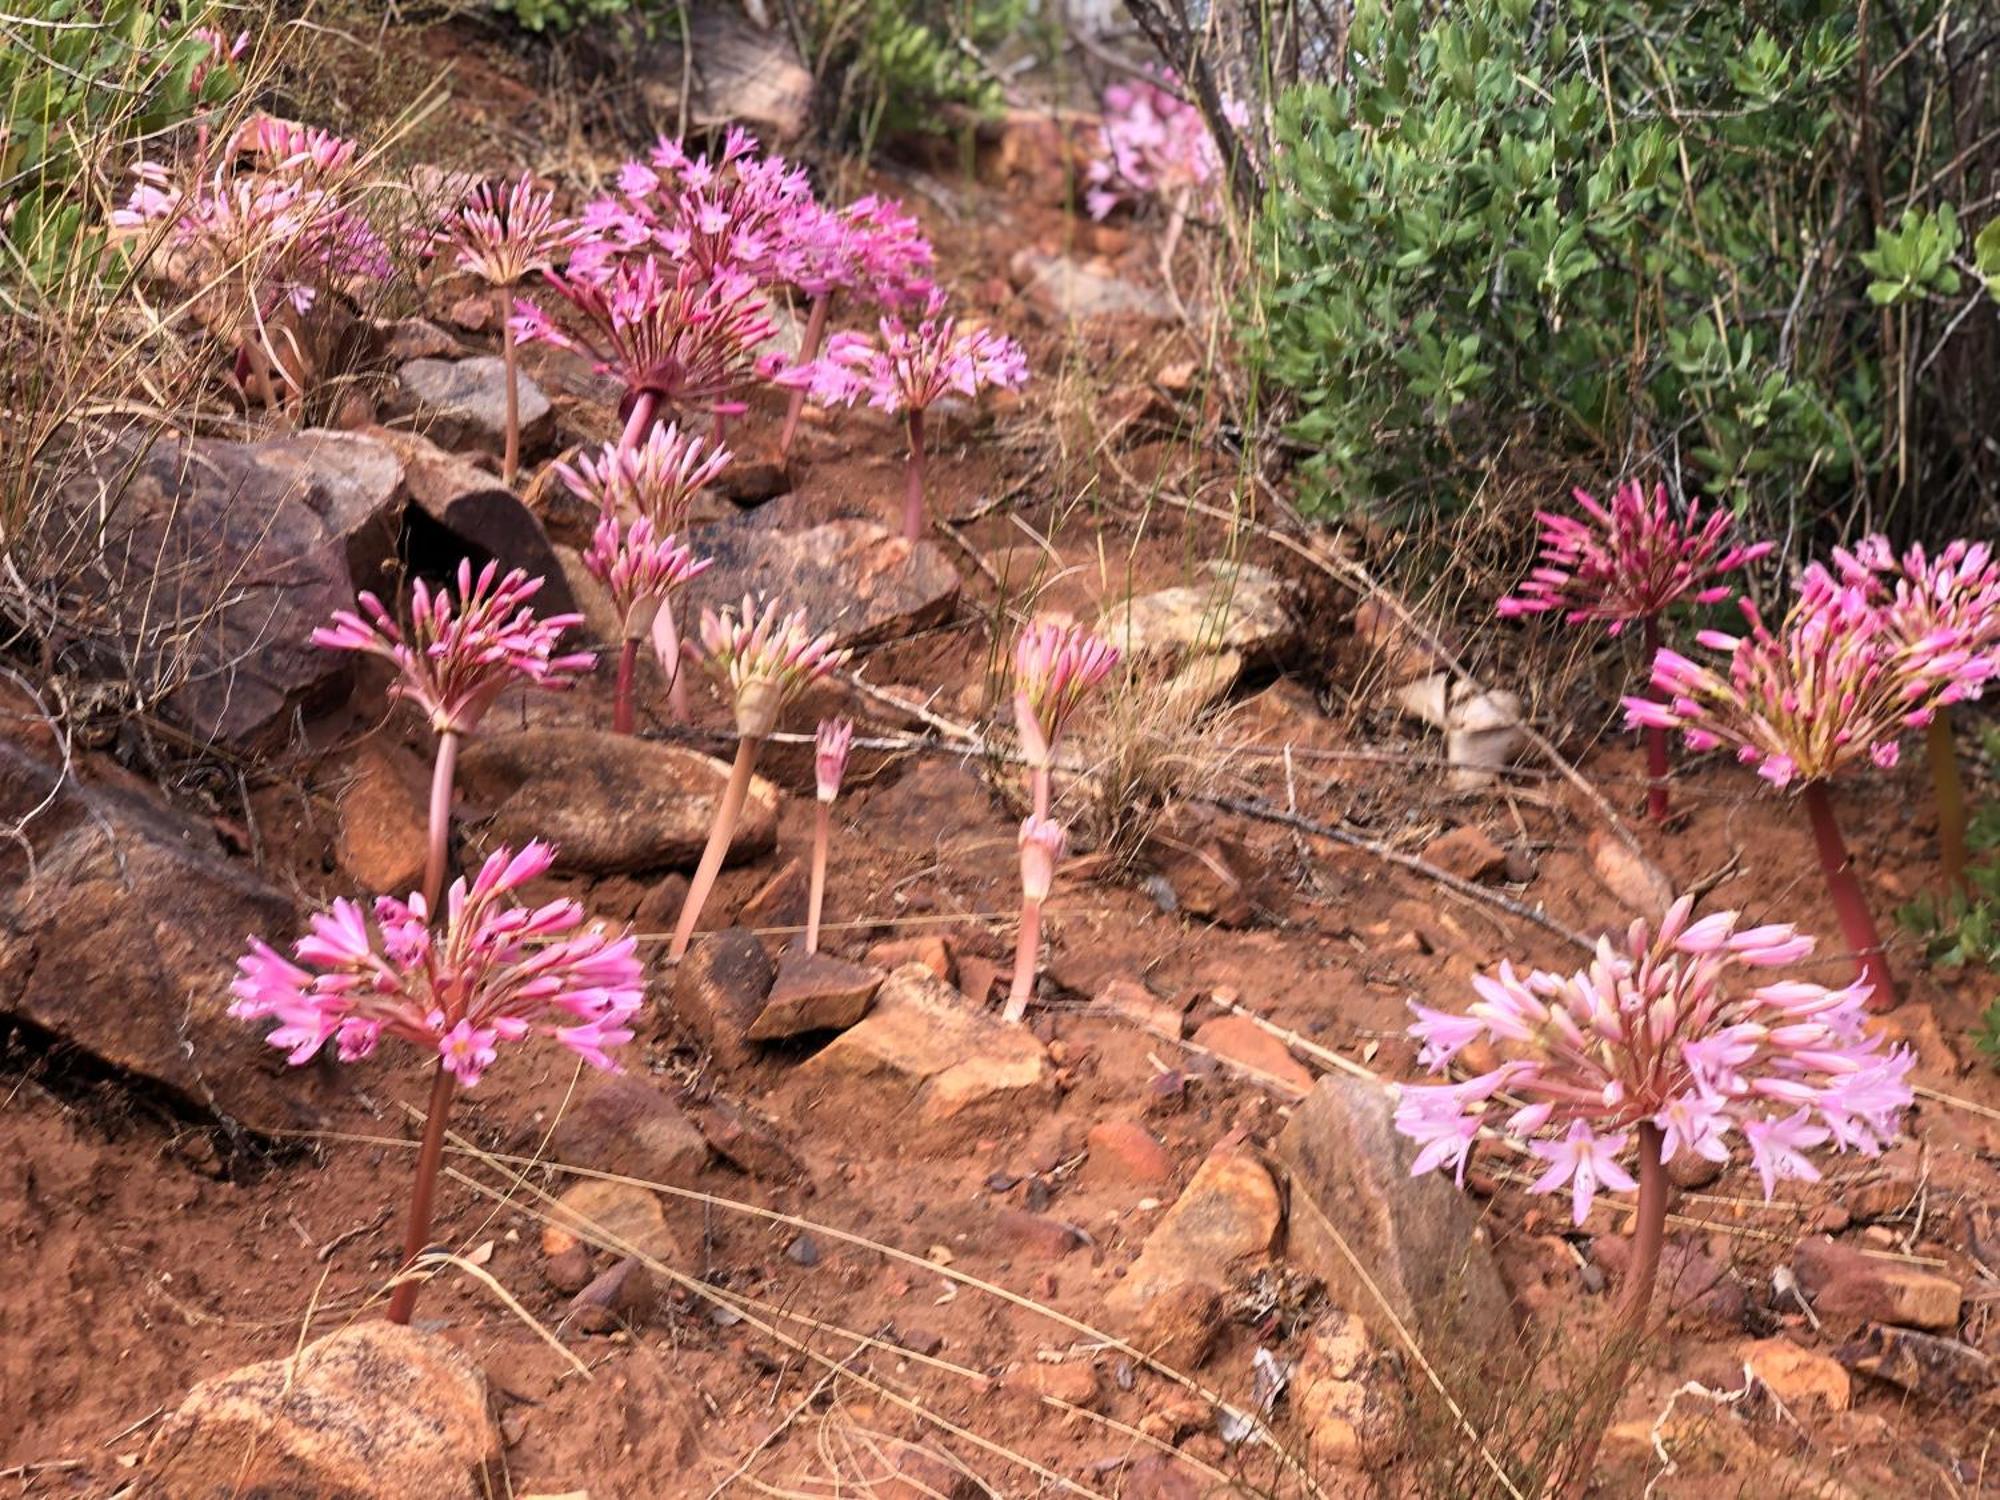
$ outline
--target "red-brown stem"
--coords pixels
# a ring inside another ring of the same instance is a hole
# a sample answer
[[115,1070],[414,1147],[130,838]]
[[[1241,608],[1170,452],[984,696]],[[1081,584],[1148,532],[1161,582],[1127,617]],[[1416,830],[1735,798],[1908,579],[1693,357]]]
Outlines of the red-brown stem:
[[926,459],[924,440],[924,410],[912,409],[907,415],[909,450],[906,463],[903,538],[913,543],[922,537],[926,520],[924,491]]
[[636,397],[619,442],[618,453],[620,458],[639,444],[653,424],[657,406],[656,396],[652,392],[642,391]]
[[446,731],[439,735],[429,806],[428,844],[423,889],[427,911],[435,916],[448,864],[450,818],[455,769],[460,737],[456,731]]
[[1899,998],[1866,897],[1852,868],[1825,783],[1816,779],[1805,784],[1803,797],[1831,898],[1842,933],[1856,961],[1858,975],[1872,985],[1867,1009],[1878,1012],[1894,1009]]
[[1015,963],[1008,1002],[1003,1012],[1003,1020],[1010,1023],[1022,1023],[1034,989],[1038,965],[1042,901],[1023,896]]
[[628,637],[623,641],[617,671],[614,706],[614,732],[621,734],[631,734],[634,728],[633,683],[640,642],[636,637]]
[[675,723],[688,723],[691,715],[679,634],[671,598],[662,598],[654,626],[656,648],[668,677],[667,686],[669,717]]
[[820,800],[817,804],[809,888],[809,895],[806,930],[804,937],[804,952],[810,955],[817,952],[826,881],[830,834],[831,804]]
[[1588,1491],[1602,1438],[1616,1407],[1615,1392],[1622,1390],[1626,1374],[1643,1341],[1662,1250],[1669,1192],[1668,1174],[1662,1153],[1664,1132],[1649,1120],[1638,1123],[1639,1194],[1630,1258],[1612,1337],[1611,1353],[1607,1365],[1595,1373],[1594,1380],[1607,1395],[1601,1410],[1582,1433],[1558,1490],[1564,1500],[1580,1500]]
[[[808,364],[815,359],[822,343],[832,300],[832,292],[818,294],[812,301],[800,351],[800,365]],[[778,444],[778,452],[781,459],[787,457],[793,445],[807,395],[806,387],[800,386],[792,390]]]
[[684,957],[700,915],[720,871],[749,790],[760,740],[745,736],[739,742],[730,777],[707,842],[678,919],[668,955],[672,962]]
[[505,383],[505,425],[503,471],[503,483],[511,488],[517,480],[520,460],[520,433],[517,349],[511,325],[514,301],[512,287],[503,285],[496,288],[501,327],[501,338]]
[[1965,800],[1948,708],[1939,710],[1926,730],[1926,749],[1932,781],[1938,829],[1940,859],[1947,893],[1970,894],[1966,873],[1968,855]]
[[[1669,816],[1670,804],[1668,785],[1669,767],[1669,732],[1664,726],[1650,725],[1644,729],[1649,784],[1648,793],[1648,815],[1654,823],[1664,823]],[[1658,618],[1652,615],[1643,621],[1643,644],[1646,671],[1650,682],[1652,664],[1660,648],[1660,630]]]
[[[404,1243],[402,1267],[406,1272],[429,1242],[436,1187],[449,1112],[453,1097],[454,1079],[440,1060],[435,1071],[417,1164]],[[387,1316],[392,1323],[409,1324],[422,1283],[413,1277],[395,1286]]]

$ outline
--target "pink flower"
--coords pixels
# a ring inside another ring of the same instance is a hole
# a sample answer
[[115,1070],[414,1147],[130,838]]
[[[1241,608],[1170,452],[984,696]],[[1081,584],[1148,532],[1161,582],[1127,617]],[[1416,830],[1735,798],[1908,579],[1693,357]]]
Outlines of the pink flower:
[[1016,641],[1014,711],[1017,729],[1031,767],[1048,767],[1063,730],[1090,690],[1100,684],[1116,665],[1120,654],[1107,642],[1074,622],[1044,617],[1025,627]]
[[609,512],[602,513],[583,562],[588,571],[604,585],[619,616],[625,639],[644,639],[649,633],[663,603],[671,593],[710,568],[714,559],[697,557],[672,535],[656,536],[651,520],[642,514],[625,523]]
[[731,701],[739,735],[759,740],[771,734],[783,709],[813,683],[846,663],[852,652],[835,648],[832,633],[812,636],[802,609],[780,617],[780,603],[773,598],[760,608],[746,595],[738,609],[704,610],[699,629],[707,666]]
[[1932,558],[1921,545],[1914,545],[1898,558],[1885,537],[1867,536],[1852,552],[1836,549],[1832,572],[1814,564],[1801,579],[1801,595],[1824,598],[1843,586],[1858,590],[1881,615],[1889,631],[1921,664],[1916,669],[1926,681],[1930,709],[1982,696],[1986,683],[2000,672],[2000,557],[1988,543],[1957,540]]
[[1656,485],[1650,498],[1635,480],[1619,487],[1608,510],[1581,488],[1573,492],[1584,519],[1541,511],[1542,561],[1515,595],[1501,600],[1496,610],[1503,618],[1560,610],[1566,622],[1606,621],[1615,635],[1630,621],[1656,618],[1684,598],[1701,605],[1728,598],[1730,587],[1717,581],[1721,574],[1741,569],[1772,552],[1774,543],[1735,544],[1733,517],[1719,508],[1702,517],[1699,505],[1691,502],[1686,516],[1676,516],[1665,486]]
[[558,463],[554,472],[573,493],[602,511],[635,511],[649,519],[657,532],[678,532],[685,524],[693,499],[714,483],[733,458],[730,450],[709,445],[705,439],[670,423],[650,428],[642,442],[621,451],[617,445],[606,445],[597,456],[581,455],[575,467]]
[[[1872,1155],[1894,1138],[1913,1093],[1905,1078],[1915,1060],[1907,1048],[1888,1049],[1864,1028],[1865,982],[1834,990],[1809,981],[1756,977],[1807,956],[1811,943],[1783,923],[1746,927],[1729,911],[1691,922],[1691,898],[1682,897],[1655,929],[1635,921],[1621,945],[1603,938],[1589,967],[1567,976],[1537,970],[1523,975],[1507,963],[1473,980],[1476,998],[1462,1018],[1417,1006],[1412,1032],[1431,1071],[1442,1071],[1460,1049],[1484,1037],[1507,1059],[1497,1069],[1460,1084],[1399,1086],[1397,1128],[1423,1145],[1418,1171],[1458,1160],[1481,1126],[1533,1137],[1531,1149],[1550,1164],[1534,1191],[1571,1190],[1579,1223],[1599,1186],[1628,1190],[1633,1181],[1616,1159],[1633,1131],[1644,1124],[1660,1131],[1663,1159],[1681,1151],[1725,1161],[1730,1130],[1743,1135],[1771,1193],[1777,1179],[1811,1170],[1797,1152],[1827,1143]],[[1504,1122],[1488,1118],[1504,1093]]]
[[377,899],[370,921],[353,902],[336,901],[328,913],[313,916],[291,963],[255,938],[239,965],[229,1014],[243,1020],[276,1020],[266,1040],[287,1050],[289,1062],[303,1064],[335,1037],[344,1062],[366,1057],[384,1034],[400,1038],[435,1054],[462,1085],[472,1087],[495,1060],[499,1045],[539,1032],[561,1042],[596,1067],[613,1067],[604,1049],[631,1040],[627,1022],[643,1003],[643,982],[633,937],[588,923],[578,903],[566,899],[531,908],[508,899],[522,886],[546,873],[554,858],[549,846],[531,843],[518,852],[497,850],[469,884],[461,877],[447,893],[443,923],[435,925],[421,897]]
[[794,368],[779,377],[779,384],[807,386],[822,404],[851,403],[865,395],[870,406],[889,414],[921,412],[949,393],[973,399],[984,386],[1015,387],[1025,382],[1028,372],[1024,353],[1011,338],[946,317],[944,293],[933,289],[924,304],[921,318],[913,328],[892,313],[878,320],[878,337],[843,332],[829,338],[824,355],[812,364]]
[[629,399],[650,393],[671,410],[715,409],[731,405],[750,384],[782,370],[782,357],[758,352],[775,332],[766,300],[749,277],[726,268],[707,276],[691,263],[682,265],[670,281],[657,259],[618,263],[603,273],[587,274],[577,268],[580,249],[566,272],[545,271],[545,279],[584,321],[589,331],[572,338],[532,303],[523,303],[516,317],[515,332],[522,341],[541,341],[587,352],[600,372],[616,376],[626,387]]
[[359,156],[358,143],[320,128],[307,126],[268,115],[259,115],[246,122],[231,142],[230,154],[248,155],[261,170],[317,178],[335,177],[351,170]]
[[818,727],[815,742],[815,771],[817,799],[823,803],[833,803],[839,794],[853,738],[853,724],[845,718],[822,719]]
[[[1171,204],[1178,201],[1206,213],[1215,211],[1223,165],[1213,137],[1199,109],[1173,92],[1179,80],[1169,72],[1159,82],[1132,80],[1105,89],[1097,155],[1085,168],[1086,205],[1093,218],[1104,219],[1122,199],[1153,196]],[[1231,115],[1239,124],[1244,116],[1239,107]]]
[[337,611],[331,624],[313,632],[313,643],[329,649],[358,651],[380,656],[395,665],[400,677],[390,692],[420,705],[438,734],[471,732],[507,685],[517,681],[559,690],[596,665],[591,653],[557,654],[562,633],[583,620],[575,613],[538,619],[528,605],[545,583],[516,569],[500,579],[497,563],[491,562],[474,578],[469,560],[460,562],[456,597],[419,579],[412,587],[408,634],[371,592],[358,595],[362,613]]
[[200,44],[204,50],[190,74],[189,89],[192,94],[199,96],[210,74],[218,70],[234,74],[235,66],[248,49],[250,38],[249,30],[242,31],[232,41],[222,30],[209,26],[197,26],[188,33],[189,40]]
[[1024,900],[1035,902],[1046,901],[1051,891],[1055,874],[1066,850],[1066,831],[1062,824],[1046,816],[1031,815],[1021,823],[1018,839]]
[[1773,785],[1783,788],[1796,779],[1822,780],[1862,758],[1893,765],[1899,735],[1929,720],[1954,673],[1966,670],[1962,656],[1951,662],[1898,634],[1891,616],[1872,606],[1861,587],[1835,584],[1822,573],[1808,582],[1775,634],[1747,600],[1741,606],[1750,630],[1741,638],[1707,630],[1698,638],[1705,647],[1727,653],[1726,666],[1709,666],[1667,649],[1655,655],[1651,681],[1659,702],[1629,697],[1623,701],[1628,723],[1681,729],[1695,748],[1727,747]]
[[524,175],[508,190],[487,182],[478,183],[445,222],[444,233],[456,248],[458,268],[494,286],[514,287],[536,271],[547,271],[578,235],[575,226],[553,212],[553,193],[536,190],[532,176]]

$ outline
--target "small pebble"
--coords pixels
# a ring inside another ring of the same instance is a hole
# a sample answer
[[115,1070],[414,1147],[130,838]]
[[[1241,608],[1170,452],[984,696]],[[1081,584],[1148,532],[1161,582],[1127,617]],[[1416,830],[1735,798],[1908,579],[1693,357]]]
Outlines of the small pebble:
[[813,1267],[821,1261],[821,1253],[815,1241],[808,1234],[800,1234],[787,1248],[787,1257],[802,1267]]

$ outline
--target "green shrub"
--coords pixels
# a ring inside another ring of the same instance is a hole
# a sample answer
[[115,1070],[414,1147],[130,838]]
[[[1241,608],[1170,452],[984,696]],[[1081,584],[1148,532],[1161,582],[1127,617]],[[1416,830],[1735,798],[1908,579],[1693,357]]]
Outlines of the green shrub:
[[[1929,488],[1931,511],[1983,456],[1965,453],[1965,390],[1911,394],[1909,370],[1958,309],[1960,229],[1948,206],[1914,202],[1877,234],[1851,107],[1867,64],[1850,5],[1834,0],[1759,0],[1723,7],[1692,0],[1356,0],[1345,83],[1296,89],[1281,100],[1272,182],[1257,225],[1263,280],[1247,323],[1251,358],[1292,411],[1290,434],[1310,450],[1308,503],[1325,511],[1356,503],[1403,515],[1449,512],[1495,482],[1528,478],[1538,499],[1636,469],[1669,470],[1782,532],[1809,507]],[[1921,81],[1878,82],[1869,151],[1887,154],[1872,178],[1907,185],[1952,151],[1940,134],[1902,129],[1898,119]],[[1900,19],[1920,35],[1943,5],[1919,0]]]
[[511,18],[516,25],[529,32],[563,34],[594,20],[623,16],[644,4],[646,0],[491,0],[492,10]]
[[1001,87],[973,54],[988,55],[1029,27],[1030,0],[957,0],[927,4],[920,0],[814,0],[807,8],[807,23],[817,74],[830,97],[833,132],[871,143],[885,133],[935,133],[949,128],[940,106],[955,105],[983,115],[996,111],[1002,100]]

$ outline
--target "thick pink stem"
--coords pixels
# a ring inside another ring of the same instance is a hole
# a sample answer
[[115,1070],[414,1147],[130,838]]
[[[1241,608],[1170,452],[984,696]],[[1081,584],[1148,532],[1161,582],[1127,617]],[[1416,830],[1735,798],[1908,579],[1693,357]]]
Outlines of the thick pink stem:
[[[813,299],[802,341],[799,361],[801,365],[812,363],[819,352],[828,320],[832,299],[831,292],[820,294]],[[787,457],[793,445],[807,395],[806,387],[800,386],[792,390],[778,444],[778,452],[781,459]]]
[[749,790],[760,741],[747,736],[740,739],[728,783],[697,870],[692,880],[669,948],[669,959],[676,962],[686,954],[698,919],[720,871]]
[[1036,765],[1031,770],[1031,781],[1034,812],[1037,819],[1046,819],[1050,816],[1052,771],[1047,765]]
[[[440,1059],[435,1072],[418,1159],[403,1250],[403,1270],[407,1270],[429,1242],[442,1151],[455,1081]],[[410,1322],[422,1283],[413,1277],[395,1286],[387,1316],[391,1322],[406,1325]]]
[[623,642],[617,671],[614,706],[614,732],[621,734],[631,734],[634,728],[633,684],[640,641],[636,638],[627,637]]
[[1034,989],[1038,964],[1042,902],[1023,896],[1015,963],[1009,998],[1003,1013],[1003,1020],[1010,1023],[1022,1023]]
[[1802,794],[1840,929],[1856,961],[1858,977],[1866,979],[1872,990],[1866,1007],[1877,1012],[1892,1010],[1900,1001],[1875,922],[1846,850],[1825,783],[1817,780],[1806,783]]
[[500,319],[505,388],[505,425],[503,471],[503,483],[511,488],[517,480],[520,463],[520,436],[518,355],[512,327],[514,301],[512,288],[502,285],[496,289]]
[[651,392],[640,392],[636,397],[620,439],[618,450],[620,457],[634,449],[642,441],[653,424],[657,406],[657,397]]
[[[1649,785],[1648,794],[1648,815],[1654,823],[1663,823],[1668,819],[1670,808],[1668,784],[1669,768],[1669,730],[1660,726],[1647,726],[1644,732]],[[1646,669],[1650,677],[1652,663],[1657,656],[1660,646],[1660,630],[1658,617],[1647,617],[1643,623],[1643,637]]]
[[924,492],[926,459],[924,443],[924,411],[919,408],[910,411],[907,415],[909,450],[906,463],[903,538],[913,543],[922,537],[926,521]]
[[826,881],[830,835],[830,805],[822,800],[817,806],[810,877],[807,920],[803,950],[809,955],[817,952]]
[[690,718],[690,709],[679,636],[671,598],[663,598],[653,624],[653,642],[663,670],[667,676],[669,717],[674,723],[687,723]]
[[456,731],[445,731],[439,737],[429,804],[428,844],[423,889],[427,910],[434,915],[437,911],[448,863],[450,818],[459,736]]

